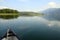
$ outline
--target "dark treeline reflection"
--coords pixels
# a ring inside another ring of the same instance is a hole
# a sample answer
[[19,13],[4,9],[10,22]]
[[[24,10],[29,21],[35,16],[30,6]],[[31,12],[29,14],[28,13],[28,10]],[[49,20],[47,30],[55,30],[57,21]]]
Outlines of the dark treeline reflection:
[[0,15],[0,18],[5,19],[14,19],[19,17],[19,15]]

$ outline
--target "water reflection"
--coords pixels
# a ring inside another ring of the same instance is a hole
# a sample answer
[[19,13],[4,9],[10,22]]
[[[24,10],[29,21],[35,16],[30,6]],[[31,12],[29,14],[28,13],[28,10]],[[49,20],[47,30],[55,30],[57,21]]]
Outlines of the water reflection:
[[33,17],[28,17],[24,16],[26,17],[21,16],[16,19],[14,19],[8,20],[0,19],[0,37],[3,35],[9,26],[11,27],[22,40],[52,40],[53,37],[53,40],[56,40],[60,38],[60,24],[59,26],[60,21],[51,21],[44,18],[35,16]]
[[0,15],[0,18],[3,19],[14,19],[19,17],[19,15]]

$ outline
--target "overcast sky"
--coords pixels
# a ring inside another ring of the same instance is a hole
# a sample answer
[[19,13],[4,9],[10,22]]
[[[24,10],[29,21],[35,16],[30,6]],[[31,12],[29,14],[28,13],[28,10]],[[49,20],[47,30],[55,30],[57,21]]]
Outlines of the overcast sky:
[[22,11],[40,11],[44,10],[48,8],[60,8],[60,0],[0,0],[0,8],[9,8],[16,9]]

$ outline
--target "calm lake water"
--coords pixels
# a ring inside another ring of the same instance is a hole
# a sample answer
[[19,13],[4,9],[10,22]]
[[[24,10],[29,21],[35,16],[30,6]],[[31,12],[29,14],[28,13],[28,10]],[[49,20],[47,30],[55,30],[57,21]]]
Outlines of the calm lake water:
[[15,19],[2,19],[1,17],[0,22],[0,37],[2,37],[6,32],[9,27],[13,30],[20,39],[25,40],[60,40],[60,21],[55,20],[57,21],[53,20],[53,22],[51,19],[51,21],[42,17],[32,16],[34,17],[25,17],[27,16],[23,17],[25,16],[21,16]]

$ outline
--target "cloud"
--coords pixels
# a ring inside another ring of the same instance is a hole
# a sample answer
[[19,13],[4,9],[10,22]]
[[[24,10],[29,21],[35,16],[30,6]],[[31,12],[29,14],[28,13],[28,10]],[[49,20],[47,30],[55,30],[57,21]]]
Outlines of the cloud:
[[4,8],[15,9],[10,7],[4,6],[0,6],[0,9],[6,9]]
[[0,5],[0,9],[7,8],[9,7],[1,6]]
[[5,9],[5,8],[17,10],[20,11],[17,9],[12,7],[4,6],[0,6],[0,9]]
[[49,1],[48,6],[53,7],[53,8],[57,6],[58,5],[54,2],[50,2]]
[[46,4],[48,5],[45,5],[41,7],[40,6],[41,11],[45,10],[49,8],[60,8],[60,4],[58,4],[55,2],[50,2],[48,3]]

